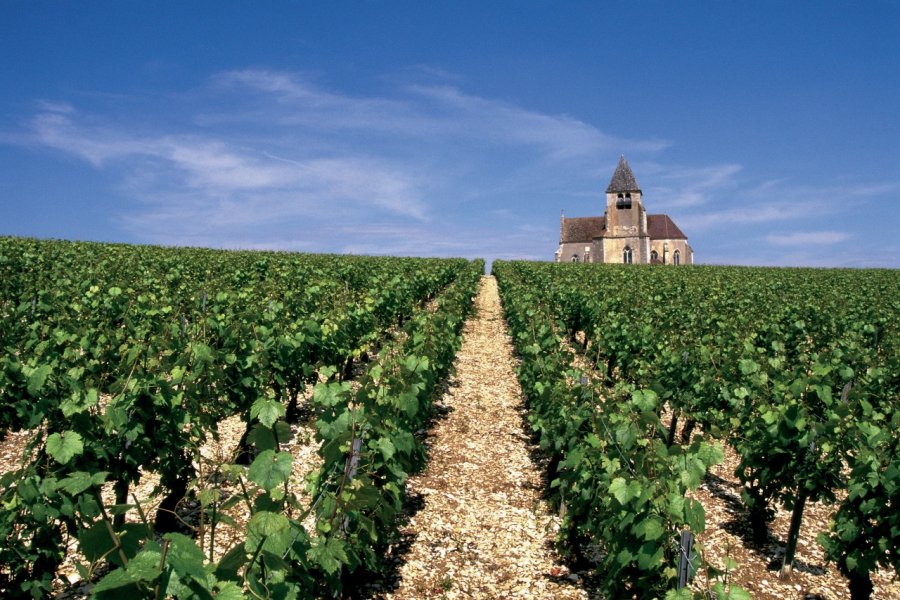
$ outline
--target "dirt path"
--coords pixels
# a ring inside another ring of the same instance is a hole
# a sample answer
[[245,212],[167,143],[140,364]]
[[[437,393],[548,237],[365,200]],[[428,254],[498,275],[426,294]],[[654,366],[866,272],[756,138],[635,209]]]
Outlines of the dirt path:
[[456,358],[456,374],[441,402],[450,411],[434,428],[427,471],[410,479],[410,493],[423,495],[425,506],[414,515],[404,533],[415,536],[400,572],[401,583],[388,598],[588,598],[586,593],[558,560],[551,549],[559,523],[541,497],[541,468],[531,460],[532,447],[524,427],[521,390],[515,374],[512,348],[503,316],[495,278],[485,276],[475,301],[476,312],[465,325],[463,345]]

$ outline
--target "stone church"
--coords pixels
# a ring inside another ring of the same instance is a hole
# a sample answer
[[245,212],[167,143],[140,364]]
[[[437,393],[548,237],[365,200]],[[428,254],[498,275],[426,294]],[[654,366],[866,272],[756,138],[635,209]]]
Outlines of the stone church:
[[693,252],[685,235],[667,214],[647,215],[642,200],[642,192],[625,158],[621,156],[606,192],[606,209],[605,216],[573,218],[561,217],[560,243],[555,255],[555,262],[618,263],[691,265],[694,261]]

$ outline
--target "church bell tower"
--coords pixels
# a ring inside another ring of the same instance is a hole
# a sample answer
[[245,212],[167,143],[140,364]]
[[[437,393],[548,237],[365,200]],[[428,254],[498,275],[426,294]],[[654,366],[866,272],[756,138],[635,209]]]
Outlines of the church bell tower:
[[606,231],[604,237],[604,254],[607,262],[630,263],[648,263],[650,255],[650,241],[647,225],[647,215],[642,203],[642,192],[623,154],[622,155],[606,191]]

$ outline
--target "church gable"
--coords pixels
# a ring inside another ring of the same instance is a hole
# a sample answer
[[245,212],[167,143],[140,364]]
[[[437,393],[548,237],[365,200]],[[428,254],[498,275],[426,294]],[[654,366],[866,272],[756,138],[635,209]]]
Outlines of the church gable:
[[656,215],[648,215],[648,233],[652,239],[680,239],[687,240],[687,237],[667,214],[658,214]]

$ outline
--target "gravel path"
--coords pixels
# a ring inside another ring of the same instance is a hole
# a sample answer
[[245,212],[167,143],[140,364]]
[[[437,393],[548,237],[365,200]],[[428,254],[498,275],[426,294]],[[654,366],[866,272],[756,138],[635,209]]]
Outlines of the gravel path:
[[475,301],[476,312],[465,325],[463,345],[455,360],[456,372],[441,402],[449,412],[431,431],[430,458],[425,472],[410,479],[410,492],[424,497],[424,506],[412,517],[404,533],[415,538],[400,570],[401,583],[387,598],[400,599],[425,598],[588,598],[576,576],[570,576],[552,549],[559,522],[541,497],[541,468],[531,460],[532,447],[523,421],[522,393],[516,377],[512,347],[503,316],[495,278],[485,276]]

